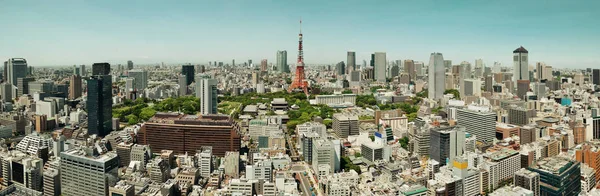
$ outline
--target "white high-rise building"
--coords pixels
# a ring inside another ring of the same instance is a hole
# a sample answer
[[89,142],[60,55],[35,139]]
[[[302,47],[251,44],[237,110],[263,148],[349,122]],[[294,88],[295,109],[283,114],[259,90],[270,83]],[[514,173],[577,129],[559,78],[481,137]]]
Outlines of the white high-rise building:
[[217,114],[217,80],[211,78],[206,75],[199,75],[196,79],[196,97],[200,98],[200,112],[202,115],[211,114]]
[[137,69],[135,70],[129,70],[128,73],[129,77],[135,78],[134,82],[134,86],[135,90],[140,91],[141,91],[146,88],[147,88],[148,84],[148,72],[145,70]]
[[529,80],[529,74],[528,55],[528,51],[524,48],[522,46],[513,51],[513,59],[514,63],[513,72],[513,81],[516,85],[518,79],[519,80]]
[[[387,62],[386,57],[386,53],[384,52],[375,52],[374,55],[375,56],[374,63],[374,76],[376,81],[381,82],[385,82],[386,80],[386,66]],[[443,66],[443,61],[442,64]]]
[[197,160],[197,164],[199,168],[200,172],[200,176],[204,178],[208,178],[212,172],[212,149],[203,149],[202,151],[198,151],[196,155]]
[[117,172],[119,165],[119,159],[116,153],[111,151],[97,156],[92,156],[93,149],[74,148],[60,154],[60,167],[61,187],[63,195],[108,195],[109,186],[113,186],[118,181]]
[[429,80],[428,85],[428,94],[429,98],[437,100],[442,98],[445,90],[445,72],[443,55],[440,53],[432,53],[430,57],[428,76]]

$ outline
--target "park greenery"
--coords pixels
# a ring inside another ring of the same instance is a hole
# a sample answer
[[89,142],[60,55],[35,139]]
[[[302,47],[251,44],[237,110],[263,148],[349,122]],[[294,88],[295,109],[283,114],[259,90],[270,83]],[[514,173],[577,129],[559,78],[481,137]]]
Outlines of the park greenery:
[[458,90],[454,89],[448,89],[444,91],[444,94],[453,94],[455,99],[461,100],[460,99],[460,92]]
[[113,118],[118,118],[122,122],[126,122],[131,125],[139,123],[141,121],[146,121],[155,115],[156,112],[180,111],[187,114],[196,114],[199,110],[199,99],[192,96],[186,96],[184,97],[172,98],[168,98],[164,100],[160,101],[152,101],[146,98],[139,98],[134,101],[127,99],[121,104],[114,106],[112,112]]

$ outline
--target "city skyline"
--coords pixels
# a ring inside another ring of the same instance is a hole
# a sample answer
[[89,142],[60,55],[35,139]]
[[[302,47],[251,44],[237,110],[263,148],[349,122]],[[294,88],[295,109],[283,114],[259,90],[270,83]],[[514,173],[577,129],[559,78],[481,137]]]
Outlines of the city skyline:
[[211,61],[231,62],[231,58],[243,62],[251,58],[257,63],[261,58],[276,63],[276,51],[288,50],[288,63],[294,65],[297,48],[298,21],[302,18],[305,43],[306,64],[331,64],[346,60],[347,51],[355,51],[357,61],[369,60],[372,53],[385,51],[388,61],[410,59],[425,62],[431,52],[439,52],[456,64],[463,61],[473,62],[480,57],[489,68],[496,60],[506,67],[512,67],[511,52],[520,45],[530,50],[530,64],[540,61],[556,68],[583,68],[597,66],[600,61],[593,56],[600,52],[596,45],[600,44],[600,40],[595,38],[600,29],[591,25],[600,15],[592,9],[600,2],[590,1],[576,5],[564,1],[534,2],[509,1],[493,2],[463,1],[457,2],[383,2],[372,6],[370,2],[352,1],[347,2],[333,1],[324,2],[312,1],[295,2],[245,1],[207,2],[184,1],[176,4],[157,1],[136,1],[70,2],[64,5],[56,3],[29,1],[4,2],[0,12],[0,25],[11,28],[2,29],[4,39],[0,43],[0,58],[26,58],[30,66],[52,66],[108,62],[112,64],[126,64],[128,59],[137,64],[170,63],[207,63]]

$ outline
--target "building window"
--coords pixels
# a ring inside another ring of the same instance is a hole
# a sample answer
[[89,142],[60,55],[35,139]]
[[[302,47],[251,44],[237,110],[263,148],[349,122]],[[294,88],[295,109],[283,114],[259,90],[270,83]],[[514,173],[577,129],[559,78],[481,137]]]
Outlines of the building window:
[[519,56],[514,56],[514,61],[519,61],[519,57],[518,59]]

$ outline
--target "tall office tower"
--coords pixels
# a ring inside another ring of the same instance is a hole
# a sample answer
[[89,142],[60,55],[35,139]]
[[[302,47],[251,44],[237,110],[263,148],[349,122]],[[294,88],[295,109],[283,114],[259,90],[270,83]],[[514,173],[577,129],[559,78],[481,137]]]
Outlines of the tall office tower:
[[170,149],[177,154],[188,152],[189,153],[195,153],[198,149],[208,146],[212,146],[212,153],[216,156],[224,157],[226,151],[239,151],[240,147],[240,136],[237,134],[239,130],[239,126],[229,115],[204,115],[200,116],[192,115],[184,115],[177,113],[158,113],[144,124],[138,133],[138,143],[151,146],[152,152],[156,153],[166,149]]
[[17,84],[17,78],[23,78],[27,76],[28,69],[27,68],[27,61],[23,58],[10,58],[7,62],[7,70],[6,68],[7,74],[7,78],[4,80],[6,81],[10,84],[15,85]]
[[73,100],[78,98],[81,97],[82,93],[82,80],[81,76],[76,75],[72,75],[69,79],[69,99]]
[[357,70],[356,63],[356,61],[355,52],[352,51],[348,51],[347,54],[347,58],[346,65],[347,63],[346,73],[349,74],[353,71]]
[[335,168],[335,163],[334,159],[335,155],[335,150],[331,141],[323,139],[318,139],[314,141],[313,142],[312,166],[315,171],[320,171],[319,168],[324,166],[321,165],[327,165],[324,167],[329,169],[328,173],[333,173]]
[[185,76],[186,78],[186,85],[190,85],[193,81],[194,83],[194,74],[195,76],[194,66],[192,65],[182,65],[181,74]]
[[430,147],[431,145],[430,155],[431,159],[438,161],[442,166],[453,161],[456,157],[460,156],[464,153],[465,135],[465,128],[460,126],[450,127],[432,128],[430,131]]
[[2,80],[4,82],[6,82],[8,77],[8,61],[4,61],[3,67],[3,71]]
[[600,139],[600,116],[594,116],[590,119],[591,121],[590,125],[591,123],[592,133],[593,139]]
[[519,169],[514,175],[514,177],[513,181],[515,186],[518,186],[534,192],[534,196],[539,196],[540,188],[540,176],[537,172],[530,171],[524,168]]
[[431,99],[438,100],[442,98],[445,90],[445,74],[443,54],[439,53],[432,53],[430,57],[428,76],[428,97]]
[[592,84],[596,85],[600,85],[600,69],[593,69],[592,72]]
[[517,96],[521,99],[525,100],[525,97],[527,93],[529,90],[530,81],[528,80],[517,80]]
[[128,61],[127,62],[127,70],[132,70],[134,66],[134,63],[130,60]]
[[110,75],[111,68],[109,63],[94,63],[92,66],[92,75]]
[[81,76],[82,75],[80,71],[80,69],[81,68],[77,67],[77,65],[73,65],[73,73],[74,75],[78,75]]
[[498,73],[502,72],[501,70],[501,66],[502,66],[500,62],[494,62],[494,64],[492,72],[494,73]]
[[336,75],[339,76],[345,75],[346,71],[345,69],[346,67],[343,61],[336,63]]
[[353,115],[347,115],[339,113],[337,113],[333,115],[333,119],[332,126],[334,130],[335,133],[341,138],[346,138],[351,135],[358,135],[359,133],[358,121],[358,117]]
[[484,67],[483,60],[481,59],[476,59],[475,62],[475,76],[478,77],[482,77],[483,75]]
[[465,131],[474,135],[475,135],[478,141],[483,141],[492,142],[495,137],[495,131],[496,113],[489,111],[491,110],[487,107],[470,105],[466,108],[457,110],[457,124],[463,126],[467,129]]
[[452,60],[444,60],[444,67],[450,69],[452,66]]
[[538,82],[533,84],[533,91],[536,96],[537,94],[538,100],[539,100],[544,97],[546,97],[546,89],[545,91],[546,86],[545,83],[542,83]]
[[85,65],[80,65],[80,71],[82,76],[86,76],[87,74],[85,67]]
[[390,75],[392,78],[398,76],[399,76],[399,65],[393,65],[390,71]]
[[548,157],[538,161],[536,164],[526,169],[538,173],[540,176],[540,195],[578,195],[581,191],[581,163],[568,159],[570,158],[559,156],[555,156],[553,157]]
[[266,72],[268,68],[267,59],[263,59],[261,60],[261,64],[260,71],[262,72]]
[[[253,62],[250,58],[248,61],[248,65],[251,66],[253,65]],[[219,63],[221,63],[220,61]],[[220,66],[221,66],[221,65],[220,64]]]
[[485,77],[485,91],[488,92],[493,92],[493,77],[490,75],[486,76]]
[[0,84],[0,93],[1,99],[5,102],[10,102],[13,98],[12,93],[13,95],[13,85],[12,85],[8,83],[4,83]]
[[25,77],[27,78],[18,78],[17,81],[17,96],[15,97],[19,97],[24,94],[29,94],[29,83],[35,81],[35,79],[30,77]]
[[387,62],[386,57],[386,53],[384,52],[375,52],[374,55],[374,69],[375,77],[376,81],[381,82],[386,82],[386,66]]
[[283,73],[290,73],[290,71],[289,67],[287,63],[287,51],[285,50],[281,51],[277,51],[277,62],[276,62],[278,70]]
[[235,59],[232,59],[232,66],[233,66],[237,65],[235,63]]
[[416,72],[415,65],[413,60],[405,60],[404,63],[404,72],[409,74],[409,77],[410,81],[416,81]]
[[135,80],[134,87],[137,92],[141,91],[147,88],[148,84],[148,73],[146,70],[136,69],[134,70],[130,70],[128,73],[129,77],[131,77],[135,78]]
[[200,98],[200,112],[202,115],[213,114],[217,114],[217,103],[218,105],[217,96],[217,80],[211,78],[207,75],[201,75],[196,78],[196,97]]
[[513,51],[513,59],[514,63],[513,72],[513,80],[516,84],[517,80],[529,80],[529,74],[528,55],[528,51],[524,48],[522,46]]
[[60,158],[60,174],[62,194],[66,196],[77,195],[108,195],[108,187],[114,185],[118,177],[117,171],[119,166],[119,160],[117,154],[111,151],[104,154],[95,154],[93,149],[88,149],[74,148],[61,153]]
[[179,96],[186,96],[188,93],[188,86],[187,84],[185,75],[180,75],[178,76],[179,92]]
[[88,113],[88,134],[95,134],[102,137],[108,134],[112,129],[111,125],[112,125],[111,119],[112,115],[112,79],[110,75],[94,75],[87,80],[87,89],[88,89],[86,106]]

